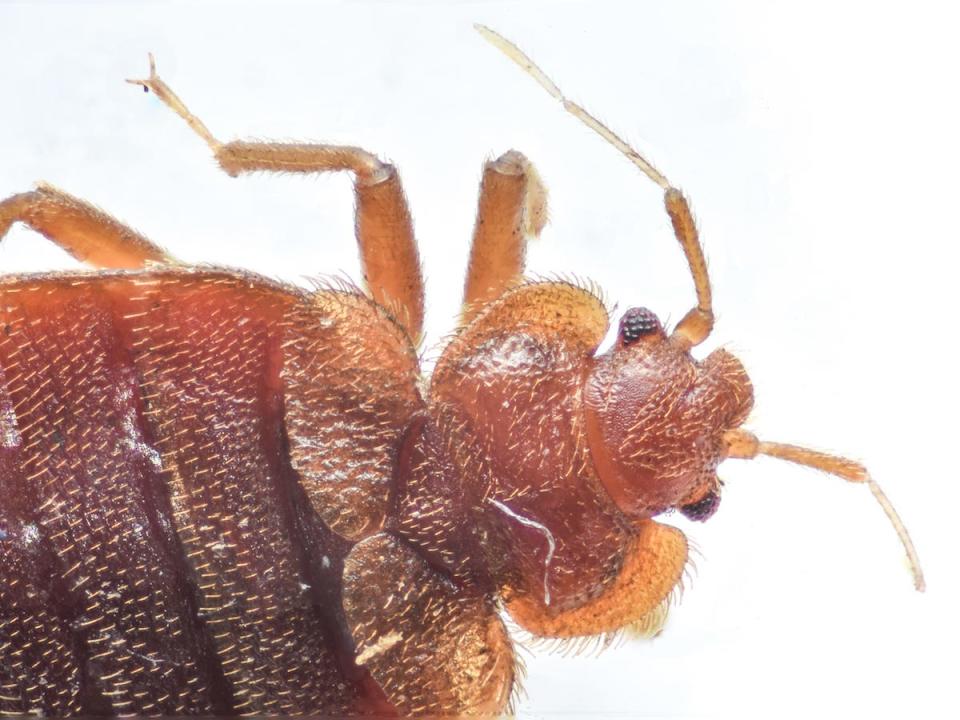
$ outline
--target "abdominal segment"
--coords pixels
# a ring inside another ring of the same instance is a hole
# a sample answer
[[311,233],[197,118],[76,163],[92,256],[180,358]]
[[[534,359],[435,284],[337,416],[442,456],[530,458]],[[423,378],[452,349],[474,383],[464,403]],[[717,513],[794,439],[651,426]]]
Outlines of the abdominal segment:
[[311,507],[289,465],[280,385],[283,317],[299,298],[293,291],[228,273],[182,272],[9,279],[0,286],[0,654],[0,713],[89,714],[352,714],[367,710],[391,711],[364,669],[356,665],[338,599],[344,559],[353,544],[332,533]]

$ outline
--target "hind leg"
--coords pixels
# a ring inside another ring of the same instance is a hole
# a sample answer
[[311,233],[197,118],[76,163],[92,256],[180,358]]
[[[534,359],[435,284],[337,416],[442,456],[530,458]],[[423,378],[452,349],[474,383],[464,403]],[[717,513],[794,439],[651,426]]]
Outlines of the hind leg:
[[0,239],[4,236],[14,222],[21,222],[47,238],[82,262],[101,268],[136,269],[143,267],[147,262],[169,263],[176,262],[169,254],[137,232],[88,203],[46,184],[40,184],[36,190],[12,196],[0,202]]

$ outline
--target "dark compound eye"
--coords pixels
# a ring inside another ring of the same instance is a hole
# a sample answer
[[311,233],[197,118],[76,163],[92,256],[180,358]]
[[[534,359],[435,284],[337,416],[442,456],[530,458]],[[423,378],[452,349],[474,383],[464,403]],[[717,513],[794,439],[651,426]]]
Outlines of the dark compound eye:
[[661,331],[661,325],[659,320],[653,312],[646,308],[630,308],[624,314],[620,321],[620,335],[624,344],[629,344],[641,338]]
[[705,521],[713,515],[719,506],[720,496],[716,490],[710,490],[706,495],[696,502],[681,506],[679,509],[682,514],[691,520],[700,522]]

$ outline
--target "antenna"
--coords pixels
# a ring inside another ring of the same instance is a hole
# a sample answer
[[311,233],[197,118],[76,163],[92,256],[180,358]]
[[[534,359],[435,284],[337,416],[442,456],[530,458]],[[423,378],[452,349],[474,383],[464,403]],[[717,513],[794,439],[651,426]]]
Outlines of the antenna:
[[793,445],[760,441],[754,434],[742,429],[725,432],[724,441],[727,448],[727,458],[753,459],[761,454],[819,470],[854,483],[863,483],[867,485],[891,522],[905,550],[916,590],[923,593],[926,586],[918,555],[906,527],[888,498],[863,465],[852,460]]

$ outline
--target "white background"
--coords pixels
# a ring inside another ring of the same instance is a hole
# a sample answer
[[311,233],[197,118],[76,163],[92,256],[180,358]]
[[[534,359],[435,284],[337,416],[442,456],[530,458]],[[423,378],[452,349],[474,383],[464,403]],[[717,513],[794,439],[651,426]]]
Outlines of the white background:
[[[727,484],[720,512],[704,526],[674,518],[699,548],[693,580],[661,637],[578,658],[526,654],[528,698],[518,705],[521,717],[932,717],[955,712],[958,630],[957,538],[954,529],[958,511],[956,334],[958,113],[956,27],[949,3],[547,3],[359,2],[348,5],[0,4],[0,197],[24,190],[41,178],[109,209],[184,259],[241,266],[286,279],[341,271],[357,278],[348,177],[229,177],[218,172],[203,144],[168,110],[121,79],[146,73],[146,51],[155,52],[161,74],[217,135],[357,143],[399,164],[414,213],[428,280],[428,343],[438,343],[457,315],[482,160],[515,146],[535,161],[551,191],[551,223],[528,257],[532,272],[572,272],[597,280],[619,307],[647,305],[674,323],[693,302],[692,286],[654,186],[474,34],[471,22],[485,22],[520,44],[561,86],[649,155],[693,200],[709,259],[720,322],[703,352],[722,344],[741,356],[756,386],[757,406],[749,426],[764,437],[843,452],[865,460],[904,516],[926,567],[929,590],[914,593],[895,536],[866,489],[770,460],[728,462],[721,470]],[[0,247],[2,268],[71,267],[70,259],[18,227]]]

